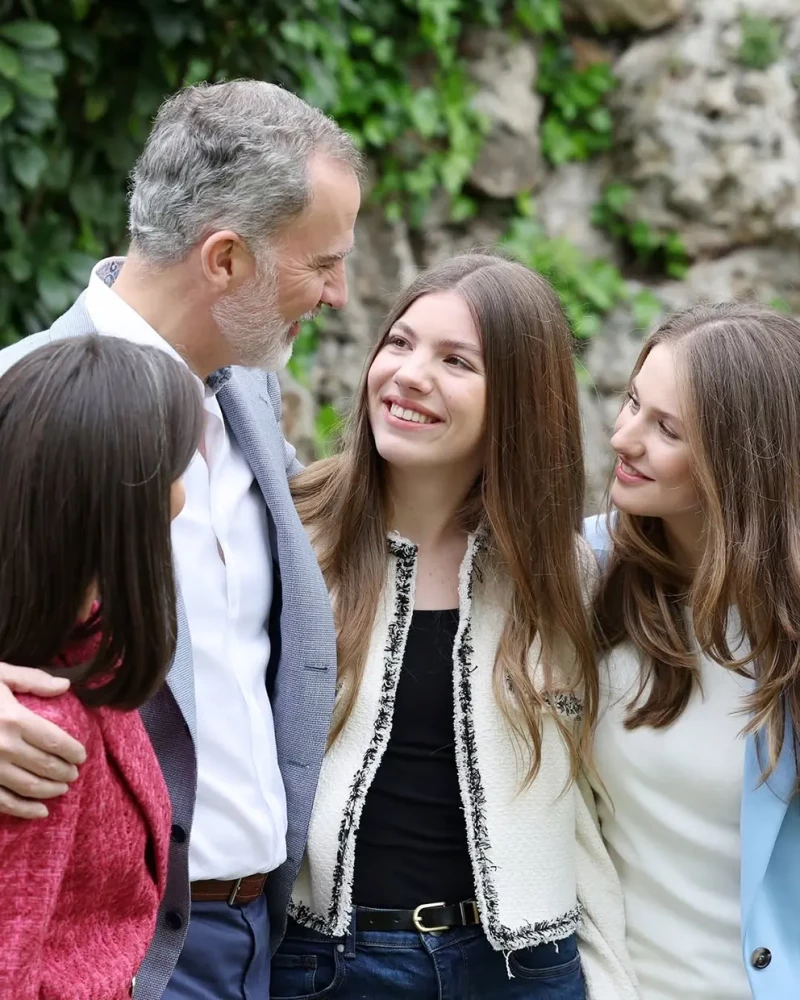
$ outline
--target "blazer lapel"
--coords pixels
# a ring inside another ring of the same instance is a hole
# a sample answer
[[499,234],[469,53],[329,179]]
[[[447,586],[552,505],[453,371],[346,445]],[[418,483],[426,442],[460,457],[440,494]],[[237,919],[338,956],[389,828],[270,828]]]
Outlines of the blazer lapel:
[[272,555],[280,565],[288,565],[290,554],[288,550],[292,543],[290,525],[303,537],[289,489],[285,468],[284,446],[282,432],[275,419],[271,402],[265,392],[253,392],[245,383],[245,375],[234,368],[218,390],[217,397],[226,419],[253,473],[266,502],[267,510],[275,528],[274,537],[279,550]]
[[741,900],[743,921],[746,923],[767,870],[774,846],[785,817],[788,805],[794,795],[797,778],[792,727],[787,713],[783,751],[775,770],[767,782],[760,782],[766,753],[765,741],[761,732],[749,737],[747,741],[741,817]]
[[163,891],[167,867],[169,835],[170,802],[166,787],[163,783],[153,784],[151,762],[155,762],[155,755],[142,721],[136,713],[121,713],[115,710],[105,709],[103,713],[103,732],[107,756],[120,775],[141,811],[154,846],[158,889]]
[[188,727],[192,740],[196,745],[196,712],[192,648],[186,612],[180,590],[176,582],[177,596],[177,618],[178,632],[175,653],[167,675],[166,682]]

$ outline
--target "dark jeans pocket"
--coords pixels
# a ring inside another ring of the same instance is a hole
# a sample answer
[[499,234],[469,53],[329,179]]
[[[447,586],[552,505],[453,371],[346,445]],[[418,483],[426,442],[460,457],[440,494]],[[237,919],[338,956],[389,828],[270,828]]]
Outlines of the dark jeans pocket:
[[532,980],[565,977],[580,971],[580,957],[578,951],[575,935],[561,941],[515,951],[509,958],[509,967],[514,977]]
[[297,935],[289,933],[272,959],[270,978],[270,1000],[315,1000],[333,996],[344,975],[344,966],[335,940],[301,930]]

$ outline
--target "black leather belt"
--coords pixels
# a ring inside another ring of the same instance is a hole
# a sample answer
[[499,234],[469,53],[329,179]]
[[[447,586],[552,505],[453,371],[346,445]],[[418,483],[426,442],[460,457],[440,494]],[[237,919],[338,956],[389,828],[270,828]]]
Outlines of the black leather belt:
[[456,904],[433,903],[423,904],[412,910],[358,910],[356,914],[356,929],[386,931],[397,930],[416,931],[423,933],[447,930],[456,927],[474,926],[480,924],[480,918],[475,900]]

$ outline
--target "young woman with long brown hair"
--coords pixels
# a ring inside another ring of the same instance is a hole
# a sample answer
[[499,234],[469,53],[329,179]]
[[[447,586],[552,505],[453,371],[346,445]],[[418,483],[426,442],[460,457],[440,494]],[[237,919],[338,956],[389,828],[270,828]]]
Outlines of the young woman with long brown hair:
[[596,680],[584,575],[593,559],[579,538],[584,486],[580,426],[569,327],[553,291],[541,277],[498,256],[473,253],[440,263],[415,280],[388,315],[369,358],[342,453],[309,468],[292,482],[296,503],[314,542],[331,592],[338,629],[339,693],[301,872],[293,894],[289,930],[272,966],[271,997],[496,1000],[622,1000],[637,995],[627,969],[620,891],[577,778],[595,710]]
[[587,535],[607,568],[597,600],[598,637],[607,654],[600,673],[602,693],[595,747],[601,827],[621,878],[625,896],[629,946],[645,1000],[786,1000],[796,997],[800,980],[800,819],[797,750],[800,733],[800,323],[790,317],[753,306],[730,304],[693,309],[673,316],[648,339],[638,359],[611,443],[618,456],[610,497],[615,514],[587,522]]

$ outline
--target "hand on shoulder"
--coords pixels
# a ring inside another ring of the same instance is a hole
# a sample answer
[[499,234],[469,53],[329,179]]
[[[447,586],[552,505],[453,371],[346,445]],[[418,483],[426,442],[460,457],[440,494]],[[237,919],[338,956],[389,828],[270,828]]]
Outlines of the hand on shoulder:
[[66,680],[53,677],[42,671],[0,664],[0,812],[24,819],[45,818],[47,809],[42,800],[57,798],[67,791],[70,783],[78,777],[78,766],[84,762],[86,755],[83,743],[90,733],[90,720],[86,709],[70,691]]

